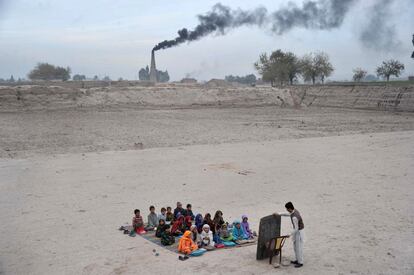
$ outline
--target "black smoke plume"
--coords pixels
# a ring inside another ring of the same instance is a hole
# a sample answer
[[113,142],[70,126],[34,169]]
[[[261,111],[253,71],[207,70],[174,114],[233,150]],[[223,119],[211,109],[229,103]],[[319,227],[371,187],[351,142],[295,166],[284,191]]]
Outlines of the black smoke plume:
[[155,51],[176,46],[185,42],[189,42],[197,40],[207,35],[214,33],[223,35],[228,31],[235,28],[243,26],[248,26],[269,27],[275,34],[281,34],[288,31],[293,28],[298,27],[317,29],[329,29],[336,28],[340,26],[351,5],[355,0],[320,0],[316,1],[308,1],[304,2],[303,6],[299,7],[293,3],[289,2],[287,7],[282,8],[272,13],[268,13],[267,8],[261,7],[252,10],[246,11],[239,9],[234,10],[219,3],[213,6],[212,10],[203,15],[198,15],[199,23],[192,31],[185,28],[178,31],[178,36],[172,40],[166,40],[156,45],[153,49]]
[[194,41],[214,32],[224,35],[227,30],[245,25],[262,25],[267,15],[267,10],[264,8],[258,8],[252,11],[234,10],[232,9],[219,3],[214,5],[211,11],[204,15],[198,15],[199,23],[194,30],[190,31],[185,28],[178,31],[178,37],[172,40],[165,40],[154,47],[154,50],[166,49],[180,44],[186,42]]
[[295,27],[300,27],[310,29],[314,29],[327,30],[340,27],[350,7],[356,0],[321,0],[317,1],[306,1],[301,8],[291,3],[288,8],[284,8],[274,12],[271,16],[270,20],[272,25],[272,31],[278,34],[282,34],[290,30]]
[[395,25],[391,23],[393,16],[391,12],[394,0],[380,0],[367,11],[368,18],[368,22],[362,29],[360,36],[360,40],[365,47],[374,49],[380,51],[389,51],[394,50],[400,46],[401,42],[397,38]]

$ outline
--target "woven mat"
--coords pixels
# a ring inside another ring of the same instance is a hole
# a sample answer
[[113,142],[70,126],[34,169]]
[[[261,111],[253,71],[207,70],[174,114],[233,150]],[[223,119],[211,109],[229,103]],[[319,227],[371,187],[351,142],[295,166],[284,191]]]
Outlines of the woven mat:
[[[179,237],[175,237],[175,243],[169,246],[166,246],[162,245],[160,239],[155,236],[155,231],[150,231],[144,234],[136,234],[136,236],[139,236],[155,244],[172,252],[179,253],[178,251],[178,247]],[[222,248],[218,248],[207,252],[215,251],[223,249],[230,249],[243,247],[247,246],[256,245],[257,243],[257,239],[255,239],[248,242],[241,244],[236,244],[235,246],[231,246]],[[132,226],[124,226],[124,228],[128,230],[132,230]]]

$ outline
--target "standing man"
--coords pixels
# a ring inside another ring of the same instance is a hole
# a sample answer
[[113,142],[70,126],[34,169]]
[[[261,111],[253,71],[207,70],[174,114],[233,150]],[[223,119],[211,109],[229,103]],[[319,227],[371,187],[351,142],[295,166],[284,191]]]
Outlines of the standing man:
[[304,232],[304,225],[303,220],[298,210],[295,209],[292,203],[293,202],[286,202],[285,207],[288,212],[289,213],[279,214],[282,216],[290,216],[293,227],[293,229],[291,235],[293,242],[294,250],[296,258],[295,262],[294,260],[290,262],[295,265],[295,268],[299,268],[303,266],[303,254]]

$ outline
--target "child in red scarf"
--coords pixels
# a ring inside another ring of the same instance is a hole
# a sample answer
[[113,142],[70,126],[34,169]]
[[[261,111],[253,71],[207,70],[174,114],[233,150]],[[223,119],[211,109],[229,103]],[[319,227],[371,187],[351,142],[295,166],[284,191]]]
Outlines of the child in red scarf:
[[144,225],[142,216],[140,215],[140,211],[139,209],[135,209],[134,212],[135,215],[132,220],[132,224],[134,231],[138,234],[142,234],[146,233],[145,228],[144,230]]

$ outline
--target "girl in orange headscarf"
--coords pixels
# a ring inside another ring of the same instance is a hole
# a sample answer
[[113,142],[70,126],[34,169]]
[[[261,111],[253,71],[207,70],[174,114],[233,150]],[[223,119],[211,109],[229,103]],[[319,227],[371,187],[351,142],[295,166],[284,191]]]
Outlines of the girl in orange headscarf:
[[198,249],[198,247],[196,243],[192,240],[192,232],[187,230],[179,240],[178,251],[183,253],[187,255]]

